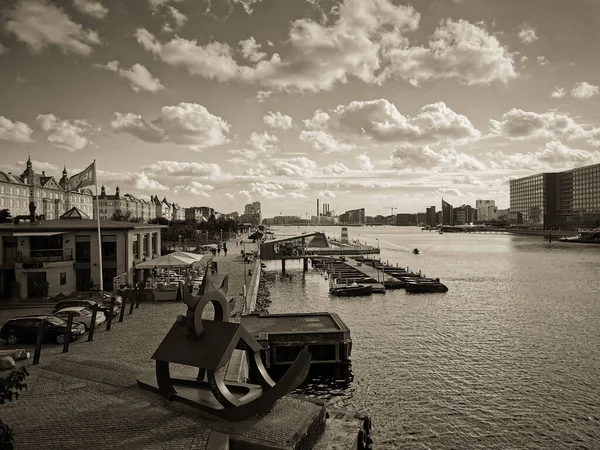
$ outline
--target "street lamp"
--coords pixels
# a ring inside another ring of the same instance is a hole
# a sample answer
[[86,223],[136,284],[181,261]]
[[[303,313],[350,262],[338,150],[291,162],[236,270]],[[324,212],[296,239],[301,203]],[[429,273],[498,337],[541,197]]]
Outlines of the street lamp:
[[362,247],[360,239],[360,234],[358,234],[359,248],[359,253],[362,249]]

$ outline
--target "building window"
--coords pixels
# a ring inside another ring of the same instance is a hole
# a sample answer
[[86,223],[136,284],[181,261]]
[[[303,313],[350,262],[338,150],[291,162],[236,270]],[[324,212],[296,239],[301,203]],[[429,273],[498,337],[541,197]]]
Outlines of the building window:
[[66,272],[61,272],[60,275],[60,285],[66,285],[67,283],[67,276]]
[[140,252],[138,236],[137,234],[136,234],[132,236],[133,244],[133,256],[135,260],[140,259]]
[[143,243],[142,252],[142,256],[149,256],[147,255],[148,251],[148,234],[144,234],[143,237]]
[[107,236],[102,236],[102,257],[103,261],[115,261],[116,263],[117,257],[117,237],[113,235]]
[[76,254],[76,263],[89,263],[91,259],[91,244],[89,236],[76,236],[75,248]]

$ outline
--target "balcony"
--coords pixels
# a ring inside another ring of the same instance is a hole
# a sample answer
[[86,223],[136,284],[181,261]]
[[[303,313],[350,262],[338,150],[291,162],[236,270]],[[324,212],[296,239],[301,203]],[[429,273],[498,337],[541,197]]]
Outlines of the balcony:
[[73,249],[45,249],[43,250],[19,251],[17,253],[16,263],[37,263],[71,261],[73,260]]

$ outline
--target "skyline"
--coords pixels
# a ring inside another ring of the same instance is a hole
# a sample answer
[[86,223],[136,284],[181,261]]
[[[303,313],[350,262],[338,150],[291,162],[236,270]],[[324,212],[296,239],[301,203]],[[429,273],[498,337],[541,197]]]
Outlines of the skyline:
[[99,184],[144,198],[165,196],[185,207],[208,205],[223,212],[242,211],[245,204],[260,200],[264,217],[311,213],[316,197],[339,212],[365,206],[371,216],[392,204],[398,212],[416,212],[445,199],[456,206],[492,197],[500,207],[508,207],[508,180],[545,171],[559,171],[600,162],[600,117],[597,110],[600,89],[596,74],[600,68],[594,50],[600,34],[594,23],[600,4],[581,0],[577,9],[557,0],[506,1],[476,0],[431,0],[408,3],[383,0],[346,0],[341,3],[321,0],[233,0],[217,3],[182,0],[113,1],[71,0],[13,0],[3,9],[0,38],[0,169],[21,174],[30,151],[35,171],[59,177],[65,163],[70,176],[97,160]]

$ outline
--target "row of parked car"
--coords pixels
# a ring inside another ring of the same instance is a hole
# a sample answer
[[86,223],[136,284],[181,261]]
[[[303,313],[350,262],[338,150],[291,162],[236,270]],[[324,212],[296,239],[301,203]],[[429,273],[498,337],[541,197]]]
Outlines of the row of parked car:
[[79,292],[76,297],[59,301],[53,308],[52,313],[42,314],[20,315],[9,320],[0,330],[0,338],[12,345],[28,342],[35,342],[41,320],[45,320],[44,340],[61,344],[65,343],[67,328],[67,320],[69,313],[73,313],[73,322],[71,332],[71,338],[76,339],[85,333],[92,325],[93,308],[97,305],[97,311],[95,325],[99,325],[106,321],[109,315],[115,316],[120,313],[123,301],[122,297],[117,295],[114,305],[111,311],[111,298],[113,294],[105,291],[91,291],[87,292]]

